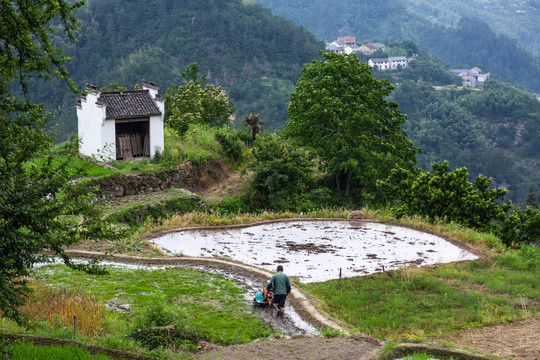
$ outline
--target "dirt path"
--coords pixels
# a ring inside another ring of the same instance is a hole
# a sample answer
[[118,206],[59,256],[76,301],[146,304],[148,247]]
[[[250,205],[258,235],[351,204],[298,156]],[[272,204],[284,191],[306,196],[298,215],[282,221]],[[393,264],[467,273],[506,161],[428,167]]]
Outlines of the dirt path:
[[377,355],[382,346],[376,339],[362,336],[351,336],[347,337],[327,338],[318,337],[287,339],[279,339],[271,338],[242,345],[237,345],[226,347],[218,347],[211,349],[204,349],[197,357],[198,359],[211,360],[236,360],[240,359],[259,360],[277,359],[284,360],[301,360],[306,359],[319,360],[328,359],[355,360],[368,359]]
[[459,347],[464,347],[491,354],[507,358],[526,360],[540,360],[540,318],[532,318],[519,322],[491,326],[473,330],[469,330],[450,335],[447,335],[431,340],[441,342],[447,342]]

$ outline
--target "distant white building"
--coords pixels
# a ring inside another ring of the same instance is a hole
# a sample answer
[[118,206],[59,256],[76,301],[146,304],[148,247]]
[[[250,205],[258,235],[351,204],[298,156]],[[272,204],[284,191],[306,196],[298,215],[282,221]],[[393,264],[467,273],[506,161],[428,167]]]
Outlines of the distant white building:
[[390,69],[398,69],[399,67],[403,68],[408,66],[408,59],[404,56],[399,56],[397,57],[389,57],[388,59],[390,67]]
[[143,79],[142,90],[136,90],[101,92],[98,87],[86,84],[87,95],[82,95],[77,101],[78,134],[80,143],[79,151],[82,155],[98,157],[108,161],[121,159],[129,160],[135,157],[153,157],[156,152],[162,152],[164,148],[164,98],[159,94],[157,84]]
[[458,76],[462,78],[462,85],[465,86],[477,87],[482,86],[485,82],[490,77],[490,73],[486,73],[481,69],[477,67],[474,67],[470,69],[449,69],[453,74]]
[[373,68],[377,67],[378,70],[386,70],[390,69],[390,63],[388,58],[373,58],[368,60],[368,65],[372,67]]
[[359,50],[359,48],[356,44],[355,37],[345,36],[347,37],[339,37],[325,47],[326,52],[331,52],[339,54],[350,54]]
[[407,67],[410,61],[406,57],[402,56],[397,57],[381,58],[373,58],[368,60],[368,65],[373,68],[377,67],[378,70],[393,70],[405,67]]

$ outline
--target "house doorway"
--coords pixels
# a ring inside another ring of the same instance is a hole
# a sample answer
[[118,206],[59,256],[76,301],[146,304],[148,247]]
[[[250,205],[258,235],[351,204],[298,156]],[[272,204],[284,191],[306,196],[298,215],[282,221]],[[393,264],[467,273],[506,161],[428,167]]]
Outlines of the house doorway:
[[150,143],[149,118],[140,118],[136,119],[117,119],[115,122],[116,146],[116,160],[131,160],[135,158],[146,157],[150,157]]

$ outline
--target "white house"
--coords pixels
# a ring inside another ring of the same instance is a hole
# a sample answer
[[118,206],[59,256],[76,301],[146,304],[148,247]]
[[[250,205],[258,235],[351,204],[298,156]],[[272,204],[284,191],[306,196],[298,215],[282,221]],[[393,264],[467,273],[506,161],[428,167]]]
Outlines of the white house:
[[82,155],[98,157],[108,161],[121,159],[130,160],[135,157],[153,157],[156,152],[162,152],[164,148],[164,98],[159,94],[157,85],[151,81],[142,80],[142,90],[115,91],[101,92],[98,87],[86,84],[87,95],[82,95],[76,104],[78,121],[79,151]]
[[379,71],[380,70],[386,70],[390,69],[390,63],[388,58],[373,58],[368,60],[368,65],[372,67],[373,68],[377,67]]
[[350,54],[359,51],[359,47],[356,44],[355,37],[346,36],[348,37],[339,37],[325,47],[326,52],[333,52],[339,54]]
[[476,87],[481,86],[490,78],[490,73],[486,73],[481,69],[477,67],[474,67],[470,69],[449,69],[453,74],[462,77],[462,86],[467,86]]
[[390,57],[388,58],[390,69],[396,69],[399,67],[407,67],[408,65],[408,59],[404,56],[399,56],[395,57]]

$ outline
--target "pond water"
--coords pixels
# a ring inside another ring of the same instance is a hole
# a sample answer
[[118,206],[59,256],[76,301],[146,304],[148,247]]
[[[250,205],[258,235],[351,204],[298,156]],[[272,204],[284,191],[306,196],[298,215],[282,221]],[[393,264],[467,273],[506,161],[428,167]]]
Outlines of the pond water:
[[274,272],[277,264],[283,264],[285,273],[307,283],[325,281],[345,277],[351,277],[363,275],[415,265],[422,266],[432,264],[477,259],[475,255],[453,244],[438,236],[403,227],[372,222],[336,221],[297,221],[272,223],[240,228],[193,230],[186,230],[168,234],[153,240],[154,244],[169,253],[197,257],[220,257],[229,258]]

